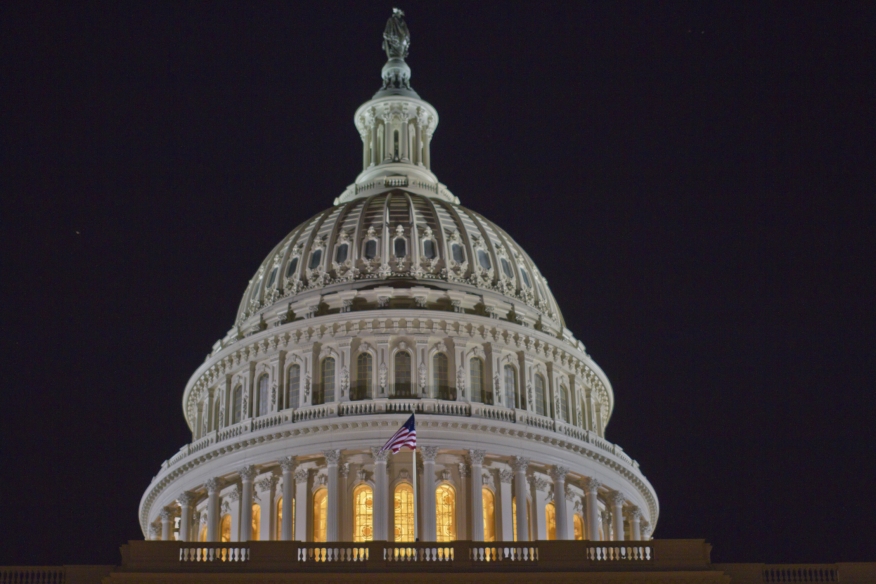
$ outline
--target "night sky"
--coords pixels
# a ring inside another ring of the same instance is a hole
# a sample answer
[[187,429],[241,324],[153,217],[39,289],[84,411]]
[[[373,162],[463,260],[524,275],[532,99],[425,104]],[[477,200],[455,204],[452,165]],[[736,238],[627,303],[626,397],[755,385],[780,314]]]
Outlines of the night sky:
[[[876,276],[874,105],[876,101],[876,6],[853,2],[513,3],[405,1],[414,87],[442,117],[432,145],[433,171],[465,204],[502,226],[527,250],[549,282],[571,329],[611,379],[617,403],[606,435],[638,460],[661,500],[658,538],[704,538],[714,545],[713,561],[778,562],[874,561]],[[382,29],[393,4],[295,2],[73,3],[9,2],[0,7],[0,156],[2,295],[0,426],[0,564],[119,563],[118,545],[142,537],[136,516],[140,497],[163,462],[191,439],[180,408],[185,382],[232,323],[245,286],[272,247],[297,225],[330,205],[361,169],[361,143],[352,121],[354,110],[380,87]]]

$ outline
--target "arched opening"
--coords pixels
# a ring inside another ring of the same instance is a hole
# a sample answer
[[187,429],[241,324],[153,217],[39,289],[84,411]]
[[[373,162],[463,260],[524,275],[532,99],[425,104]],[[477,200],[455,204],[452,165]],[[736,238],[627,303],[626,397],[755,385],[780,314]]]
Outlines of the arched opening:
[[412,360],[409,352],[401,351],[395,355],[394,366],[394,388],[393,397],[412,397],[412,368],[411,364]]
[[226,514],[221,517],[220,523],[220,542],[231,542],[231,514]]
[[288,368],[287,381],[287,386],[285,406],[287,408],[295,408],[299,407],[300,383],[300,373],[301,369],[299,365],[293,364]]
[[535,387],[535,394],[534,398],[535,402],[535,413],[542,416],[546,416],[545,391],[545,380],[543,376],[539,374],[536,374],[534,383]]
[[493,493],[488,487],[482,487],[483,524],[483,531],[484,537],[483,541],[488,542],[492,542],[496,541],[495,517],[495,498]]
[[282,539],[282,526],[283,510],[282,505],[283,501],[283,497],[278,497],[275,507],[275,514],[276,518],[274,534],[274,540],[278,541]]
[[328,500],[326,488],[321,488],[313,495],[313,527],[312,538],[314,542],[326,542],[327,534],[327,508]]
[[352,400],[358,400],[371,399],[372,393],[373,358],[370,353],[364,352],[359,354],[357,361],[357,380],[353,391]]
[[353,542],[368,542],[373,540],[373,493],[371,487],[363,484],[356,487],[353,493]]
[[470,359],[470,375],[471,399],[476,402],[485,403],[485,398],[483,384],[483,360],[476,357]]
[[260,536],[261,516],[261,506],[258,504],[252,504],[252,513],[251,530],[250,541],[259,541]]
[[556,506],[552,503],[548,503],[545,507],[546,536],[548,540],[556,540]]
[[258,384],[258,391],[257,416],[262,416],[267,415],[269,402],[269,387],[268,389],[269,377],[266,373],[259,377]]
[[559,407],[559,416],[562,421],[566,423],[570,423],[570,415],[569,406],[568,391],[565,386],[561,386],[559,393],[560,402]]
[[240,422],[242,418],[242,404],[243,390],[241,385],[239,385],[233,390],[232,405],[232,425]]
[[400,145],[399,134],[398,130],[393,130],[393,159],[396,160],[400,158]]
[[438,399],[447,400],[455,399],[455,395],[451,395],[452,393],[448,381],[448,357],[443,353],[436,353],[433,357],[433,385]]
[[517,378],[516,369],[510,365],[505,365],[503,369],[504,374],[505,406],[511,408],[521,408],[517,400]]
[[580,515],[575,514],[573,517],[574,539],[577,540],[584,540],[584,527],[583,520]]
[[321,376],[321,382],[318,389],[313,396],[314,400],[313,405],[320,405],[326,403],[330,403],[334,402],[335,386],[335,359],[331,357],[327,357],[322,361],[320,370]]
[[394,239],[394,255],[398,258],[402,258],[406,257],[406,242],[404,238],[399,238]]
[[212,424],[212,430],[217,430],[221,427],[222,423],[220,412],[221,412],[221,406],[220,401],[218,398],[218,389],[214,394],[215,398],[213,403]]
[[408,483],[400,483],[396,488],[394,494],[394,541],[399,542],[413,542],[416,538],[414,532],[414,495],[412,486]]
[[207,527],[206,523],[205,523],[201,525],[198,536],[198,541],[201,542],[206,542],[207,540]]
[[[518,541],[517,518],[517,501],[516,496],[512,498],[512,528],[514,541]],[[529,539],[532,539],[531,535],[532,531],[531,508],[529,500],[527,498],[527,507],[526,512],[529,519],[528,524],[528,529]]]
[[454,488],[447,483],[439,485],[436,489],[436,542],[449,542],[456,540],[456,497]]

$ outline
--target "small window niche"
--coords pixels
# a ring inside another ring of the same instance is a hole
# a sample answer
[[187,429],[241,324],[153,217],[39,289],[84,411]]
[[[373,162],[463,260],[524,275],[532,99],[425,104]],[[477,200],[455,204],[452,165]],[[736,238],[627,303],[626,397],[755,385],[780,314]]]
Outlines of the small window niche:
[[426,259],[433,260],[436,256],[435,244],[433,240],[429,239],[425,239],[423,243],[423,255]]
[[453,243],[451,246],[452,257],[455,262],[460,264],[465,262],[465,254],[463,249],[461,245],[457,243]]
[[309,266],[311,270],[316,269],[321,264],[322,249],[317,249],[312,253],[311,258],[310,264]]
[[347,243],[342,243],[344,244],[339,245],[336,251],[336,263],[342,264],[346,261],[348,256],[349,246]]
[[490,270],[492,267],[490,258],[486,251],[482,249],[477,249],[477,256],[479,265],[485,270]]
[[297,270],[299,258],[296,256],[290,261],[287,267],[286,273],[286,277],[288,278],[292,277]]
[[394,240],[394,255],[398,258],[402,258],[406,257],[407,252],[406,247],[406,242],[404,238],[399,237]]
[[365,243],[364,257],[368,260],[374,259],[377,255],[377,241],[373,239],[369,240]]

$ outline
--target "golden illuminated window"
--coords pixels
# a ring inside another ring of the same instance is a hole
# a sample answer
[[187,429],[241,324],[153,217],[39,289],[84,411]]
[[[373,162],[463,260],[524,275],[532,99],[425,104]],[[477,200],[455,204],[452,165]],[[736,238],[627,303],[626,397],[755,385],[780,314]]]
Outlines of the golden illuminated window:
[[328,500],[326,488],[321,488],[314,494],[313,503],[313,542],[326,542],[327,534],[327,504]]
[[414,530],[414,511],[413,507],[414,503],[413,489],[411,485],[407,483],[401,483],[396,487],[394,495],[394,541],[399,542],[411,542],[415,541]]
[[436,540],[439,542],[449,542],[456,540],[456,525],[455,490],[449,485],[443,484],[436,488]]
[[545,507],[546,530],[547,540],[556,540],[556,509],[554,503],[548,503]]
[[574,540],[584,540],[584,527],[582,518],[577,514],[573,516],[574,536]]
[[371,487],[366,485],[360,485],[354,489],[353,498],[353,542],[368,542],[373,540],[373,493]]
[[257,504],[253,504],[252,507],[251,537],[250,538],[251,541],[259,541],[261,517],[261,507]]
[[207,526],[203,524],[199,532],[198,541],[201,542],[206,542],[207,538]]
[[483,526],[484,542],[490,542],[496,541],[495,522],[495,499],[491,490],[483,486],[482,491],[483,517]]
[[513,540],[516,541],[518,540],[517,533],[517,510],[516,497],[512,499],[512,516],[513,536]]
[[279,497],[276,504],[276,522],[275,535],[274,539],[278,541],[282,539],[282,508],[283,498]]
[[231,542],[231,516],[227,514],[222,517],[220,523],[220,542]]

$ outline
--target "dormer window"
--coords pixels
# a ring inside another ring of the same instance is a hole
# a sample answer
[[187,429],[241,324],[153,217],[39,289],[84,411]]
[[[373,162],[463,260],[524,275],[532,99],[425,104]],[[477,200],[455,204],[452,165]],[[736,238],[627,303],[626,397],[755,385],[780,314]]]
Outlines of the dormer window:
[[489,256],[485,250],[479,249],[478,248],[477,253],[478,262],[484,270],[489,270],[492,268],[491,263]]
[[288,278],[292,276],[296,272],[299,258],[297,256],[292,259],[288,265],[286,272],[286,277]]
[[338,246],[336,253],[336,263],[341,264],[347,260],[349,246],[345,243]]
[[278,269],[277,267],[274,267],[270,274],[269,279],[267,285],[270,288],[274,283],[275,282]]
[[436,257],[434,240],[428,239],[423,241],[423,254],[426,259],[433,259]]
[[532,288],[531,283],[527,272],[525,268],[521,267],[520,268],[520,273],[525,284],[528,288]]
[[322,249],[316,249],[312,254],[310,264],[310,269],[316,269],[320,265],[321,261]]
[[513,280],[513,274],[511,266],[509,261],[505,258],[501,258],[502,269],[506,277]]
[[453,243],[451,247],[452,257],[455,262],[460,264],[465,262],[465,255],[461,245],[457,243]]
[[406,241],[402,238],[396,238],[394,241],[394,253],[396,257],[400,258],[404,258],[406,255]]
[[367,241],[365,245],[365,250],[364,254],[365,258],[369,260],[375,258],[377,255],[377,241],[372,239]]

